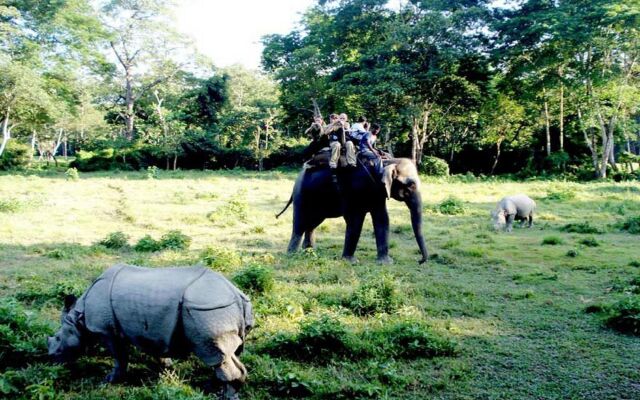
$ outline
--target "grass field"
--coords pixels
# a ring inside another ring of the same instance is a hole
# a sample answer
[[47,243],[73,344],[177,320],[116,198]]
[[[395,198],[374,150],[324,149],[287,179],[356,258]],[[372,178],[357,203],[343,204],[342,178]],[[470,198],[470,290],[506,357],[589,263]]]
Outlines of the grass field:
[[[406,206],[390,200],[392,265],[376,265],[373,232],[368,220],[356,254],[360,263],[351,265],[339,260],[345,223],[340,219],[326,221],[318,230],[318,249],[290,256],[284,253],[290,233],[291,209],[278,220],[274,216],[288,200],[295,172],[161,172],[150,180],[145,172],[82,173],[77,181],[57,172],[0,176],[0,396],[34,398],[204,398],[211,372],[192,357],[164,371],[156,361],[136,353],[126,384],[109,386],[101,382],[112,366],[104,350],[96,349],[69,369],[49,364],[45,356],[45,335],[56,330],[63,292],[81,293],[102,270],[117,262],[151,266],[189,265],[202,262],[231,278],[241,276],[259,282],[252,296],[257,322],[242,357],[250,373],[242,398],[257,399],[283,398],[524,399],[640,399],[640,337],[610,329],[604,322],[615,302],[638,298],[640,291],[640,236],[620,228],[640,215],[640,183],[605,182],[584,184],[555,181],[477,181],[472,179],[424,180],[425,235],[432,259],[420,266]],[[533,229],[515,228],[511,234],[493,232],[488,213],[503,195],[526,192],[539,203]],[[131,246],[147,234],[156,239],[175,229],[191,238],[190,248],[143,252],[130,247],[111,249],[95,244],[116,231],[125,232]],[[272,289],[267,284],[272,270],[274,281]]]

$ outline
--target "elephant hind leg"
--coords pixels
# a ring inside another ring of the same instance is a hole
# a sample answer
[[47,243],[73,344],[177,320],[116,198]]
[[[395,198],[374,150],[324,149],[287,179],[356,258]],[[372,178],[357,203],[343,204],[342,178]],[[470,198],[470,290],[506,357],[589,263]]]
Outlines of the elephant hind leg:
[[299,231],[294,228],[292,232],[291,236],[287,250],[288,253],[292,253],[297,251],[300,247],[301,241],[302,241],[303,233],[302,231]]
[[316,241],[315,228],[310,230],[305,231],[303,244],[303,248],[315,248],[316,244]]

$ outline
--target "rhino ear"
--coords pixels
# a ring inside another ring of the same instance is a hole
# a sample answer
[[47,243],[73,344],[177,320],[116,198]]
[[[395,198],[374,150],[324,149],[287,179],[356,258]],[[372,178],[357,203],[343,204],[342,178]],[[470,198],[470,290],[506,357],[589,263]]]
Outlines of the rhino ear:
[[67,312],[71,310],[71,309],[75,304],[77,300],[76,296],[72,295],[66,295],[64,299],[64,311]]

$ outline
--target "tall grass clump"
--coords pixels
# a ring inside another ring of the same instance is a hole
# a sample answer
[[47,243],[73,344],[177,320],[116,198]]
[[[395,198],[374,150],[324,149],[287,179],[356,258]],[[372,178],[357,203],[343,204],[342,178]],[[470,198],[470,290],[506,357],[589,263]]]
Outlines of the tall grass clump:
[[563,239],[557,236],[546,236],[548,237],[544,237],[542,241],[542,245],[557,245],[562,244],[564,243]]
[[580,223],[570,223],[563,226],[560,230],[566,232],[572,233],[587,234],[600,234],[604,233],[601,229],[592,225],[588,222],[584,222]]
[[110,249],[120,249],[128,247],[128,243],[129,235],[126,234],[120,231],[109,233],[106,237],[99,241],[98,244]]
[[421,358],[428,358],[444,356],[452,356],[456,354],[456,345],[453,341],[434,332],[430,326],[421,321],[407,320],[388,324],[379,330],[365,332],[363,335],[363,343],[381,356],[395,358],[406,358],[410,359]]
[[256,294],[261,294],[269,292],[272,290],[275,282],[273,271],[269,268],[258,265],[250,265],[241,270],[232,278],[233,282],[243,290]]
[[214,223],[229,226],[235,225],[238,221],[243,223],[247,223],[249,218],[249,206],[245,198],[244,193],[240,193],[227,200],[225,204],[219,207],[215,210],[207,214],[207,218]]
[[19,211],[22,206],[22,204],[19,200],[12,198],[7,198],[3,199],[0,199],[0,213],[14,213],[18,211]]
[[200,258],[205,265],[213,270],[225,272],[235,269],[241,265],[242,260],[239,254],[232,249],[214,246],[211,246],[204,249],[200,254]]
[[313,362],[325,361],[334,357],[348,355],[352,357],[358,353],[355,335],[334,315],[326,313],[308,315],[299,325],[299,334],[277,334],[257,347],[259,352],[264,352],[273,356]]
[[43,359],[46,355],[45,338],[53,332],[49,325],[39,321],[35,318],[33,313],[28,311],[15,298],[0,298],[0,365],[6,366],[22,364]]
[[624,333],[640,336],[640,295],[632,295],[618,302],[611,307],[609,316],[606,321],[607,325],[614,329]]
[[628,233],[635,234],[640,234],[640,214],[639,216],[631,217],[624,221],[621,226],[621,229],[627,231]]
[[548,192],[544,200],[559,201],[561,202],[575,199],[576,195],[575,191],[571,189],[567,188],[562,189],[554,190]]
[[158,251],[162,249],[161,243],[149,235],[148,234],[139,239],[138,242],[133,247],[135,251],[140,252],[154,252]]
[[451,215],[456,215],[465,214],[466,208],[464,204],[461,200],[454,196],[451,196],[439,203],[437,207],[437,211],[442,214]]
[[373,315],[379,313],[390,313],[398,309],[403,303],[403,299],[397,283],[394,277],[389,274],[383,274],[380,276],[372,279],[362,284],[358,287],[347,301],[347,305],[356,315]]
[[69,168],[65,171],[65,178],[68,180],[76,181],[79,180],[79,174],[77,169],[73,167]]
[[600,246],[600,242],[599,242],[593,237],[586,237],[588,238],[581,239],[579,242],[580,244],[585,246],[588,247],[596,247]]
[[191,243],[192,239],[188,236],[184,234],[179,230],[171,230],[162,236],[159,241],[159,244],[162,249],[183,250],[188,249]]

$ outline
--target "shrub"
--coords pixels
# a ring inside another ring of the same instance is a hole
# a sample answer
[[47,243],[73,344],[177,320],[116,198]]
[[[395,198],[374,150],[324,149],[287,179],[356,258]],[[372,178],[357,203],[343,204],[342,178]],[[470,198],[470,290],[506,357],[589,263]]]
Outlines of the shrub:
[[542,245],[558,245],[564,243],[564,242],[562,239],[562,238],[555,236],[549,236],[542,239]]
[[640,336],[640,295],[632,295],[618,302],[611,307],[610,314],[606,321],[607,325],[621,332]]
[[116,231],[108,234],[105,238],[98,242],[98,244],[110,249],[120,249],[124,248],[128,246],[128,242],[129,236],[124,233],[120,231]]
[[53,365],[42,363],[36,363],[20,369],[9,369],[0,373],[0,395],[5,396],[2,398],[29,399],[58,399],[62,397],[59,386],[60,382],[69,376],[69,369],[63,365]]
[[161,243],[153,238],[149,235],[146,235],[140,239],[133,247],[135,251],[140,252],[154,252],[158,251],[162,249]]
[[640,216],[634,216],[636,217],[631,217],[624,221],[621,229],[626,231],[632,234],[640,234]]
[[249,265],[249,266],[241,270],[232,278],[233,282],[239,286],[242,289],[253,293],[260,294],[266,293],[272,290],[274,285],[274,274],[271,269],[258,265]]
[[424,156],[419,166],[419,170],[423,173],[430,176],[449,176],[449,167],[446,161],[442,159],[436,157],[430,156]]
[[437,210],[442,214],[451,215],[455,215],[464,214],[465,210],[464,203],[459,199],[453,196],[452,195],[437,205]]
[[571,200],[575,198],[576,196],[575,192],[571,189],[558,189],[560,190],[555,190],[547,192],[546,200],[563,201]]
[[77,169],[72,167],[73,168],[68,168],[65,172],[65,176],[67,180],[71,180],[75,181],[79,180],[79,174]]
[[6,198],[4,199],[0,199],[0,213],[13,213],[19,211],[22,206],[22,204],[18,199],[12,198]]
[[51,301],[60,302],[67,294],[72,294],[78,297],[86,290],[88,282],[82,279],[71,279],[68,278],[57,281],[53,286],[47,282],[36,280],[30,280],[22,283],[20,290],[16,295],[16,298],[21,301],[31,302],[35,305],[41,305]]
[[158,168],[155,165],[147,167],[147,173],[146,175],[147,179],[156,179],[158,176]]
[[592,225],[588,222],[584,222],[582,223],[571,223],[564,226],[559,230],[566,232],[584,234],[602,234],[603,232],[602,230]]
[[70,163],[70,167],[75,168],[79,171],[85,172],[89,172],[103,170],[109,170],[115,162],[114,149],[108,148],[99,151],[97,154],[92,152],[82,151],[83,150],[77,152],[75,160]]
[[264,345],[260,346],[260,350],[276,357],[284,357],[304,361],[324,361],[337,356],[353,355],[358,352],[355,337],[333,314],[314,314],[306,317],[300,324],[300,331],[297,335],[278,334],[266,341]]
[[200,256],[204,264],[208,267],[218,271],[226,271],[239,267],[242,261],[240,255],[231,249],[219,247],[207,247],[201,254]]
[[585,238],[579,241],[579,243],[585,246],[590,247],[596,247],[600,246],[600,243],[593,237],[588,237],[590,238]]
[[184,250],[188,249],[191,243],[191,238],[178,230],[173,230],[168,232],[160,238],[159,244],[162,249]]
[[248,222],[248,205],[243,195],[238,193],[238,195],[231,197],[225,204],[208,214],[207,217],[212,223],[220,223],[226,225],[234,225],[238,221],[245,223]]
[[37,321],[31,312],[27,311],[22,305],[12,298],[2,298],[0,301],[0,365],[7,366],[12,365],[23,364],[30,361],[34,361],[46,357],[45,337],[51,334],[51,329],[47,324]]
[[0,157],[0,170],[23,169],[27,167],[31,160],[32,149],[28,145],[11,140],[7,144],[3,153]]
[[359,286],[347,302],[347,306],[355,313],[359,315],[370,315],[378,313],[389,313],[398,309],[403,303],[398,286],[393,276],[389,274],[384,274]]
[[448,356],[456,355],[456,346],[454,342],[433,332],[431,328],[423,322],[415,321],[401,321],[389,325],[378,331],[368,332],[363,335],[363,342],[370,346],[385,357],[408,358]]
[[578,256],[578,254],[577,250],[573,249],[571,249],[567,251],[566,255],[569,257],[570,257],[574,258]]
[[639,261],[634,260],[629,263],[629,266],[633,267],[640,268],[640,261]]

